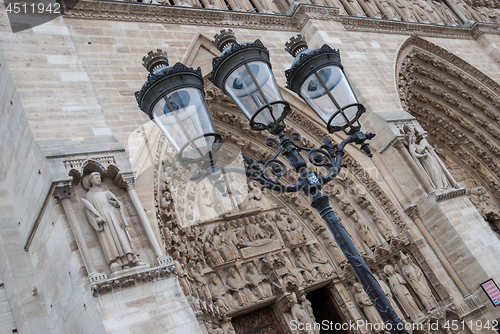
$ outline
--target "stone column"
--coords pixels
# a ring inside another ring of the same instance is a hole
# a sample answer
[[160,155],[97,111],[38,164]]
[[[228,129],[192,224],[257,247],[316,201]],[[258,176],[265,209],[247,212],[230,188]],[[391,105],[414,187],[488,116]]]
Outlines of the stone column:
[[373,13],[363,0],[357,0],[359,4],[365,12],[368,17],[375,17],[374,13]]
[[134,188],[134,179],[132,175],[122,175],[124,185],[131,199],[135,209],[139,216],[139,218],[148,238],[150,244],[156,258],[154,265],[159,266],[172,263],[172,260],[170,256],[166,256],[164,255],[152,228],[137,194]]
[[393,145],[404,159],[409,167],[411,168],[425,188],[425,191],[428,192],[435,188],[432,184],[429,178],[426,173],[422,169],[414,160],[408,151],[405,146],[405,140],[402,138],[397,138]]
[[347,0],[340,0],[341,4],[345,7],[344,8],[349,15],[354,16],[360,15],[362,14],[357,14],[350,5]]
[[456,285],[459,289],[463,296],[471,295],[467,288],[464,284],[443,253],[431,235],[418,215],[418,209],[415,204],[409,206],[405,209],[405,213],[413,220],[420,231],[442,264],[445,269]]
[[[459,18],[463,23],[465,25],[467,25],[470,21],[470,23],[474,23],[467,19],[467,18],[461,11],[457,6],[455,2],[451,0],[444,0],[445,2],[450,8]],[[475,20],[479,22],[480,20],[475,13],[472,12],[470,13]]]
[[68,220],[69,224],[74,236],[88,274],[88,277],[90,282],[106,279],[106,274],[97,272],[89,250],[75,214],[70,198],[71,194],[71,181],[64,181],[56,184],[53,194],[53,196],[59,199],[63,207],[64,212]]

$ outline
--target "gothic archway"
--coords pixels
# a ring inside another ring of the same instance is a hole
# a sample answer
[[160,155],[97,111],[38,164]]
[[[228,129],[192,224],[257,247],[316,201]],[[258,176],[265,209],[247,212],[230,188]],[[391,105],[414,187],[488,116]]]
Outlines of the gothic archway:
[[461,182],[468,188],[468,196],[484,218],[493,228],[499,224],[500,188],[500,148],[498,144],[500,139],[500,85],[465,61],[436,45],[418,37],[412,37],[405,42],[401,48],[397,59],[396,72],[398,89],[403,108],[415,117],[428,134],[431,144],[437,146],[442,158],[456,181]]

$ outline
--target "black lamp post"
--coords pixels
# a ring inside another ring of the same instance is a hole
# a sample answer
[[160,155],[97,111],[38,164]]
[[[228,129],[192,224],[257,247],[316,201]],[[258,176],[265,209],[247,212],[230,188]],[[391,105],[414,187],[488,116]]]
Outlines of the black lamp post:
[[[219,168],[212,165],[193,176],[191,180],[200,180],[206,177],[213,180],[222,174],[230,172],[242,173],[262,184],[266,188],[281,192],[299,192],[312,197],[311,206],[318,211],[326,223],[362,285],[391,333],[407,333],[401,320],[397,315],[339,219],[329,204],[329,197],[321,192],[321,188],[336,177],[341,169],[345,146],[350,143],[360,145],[362,150],[371,157],[370,147],[366,141],[372,139],[376,134],[361,132],[358,119],[366,109],[357,100],[343,71],[338,52],[325,45],[319,49],[308,50],[305,41],[300,35],[287,43],[287,50],[296,58],[290,70],[286,72],[288,88],[298,93],[325,122],[330,133],[341,130],[350,135],[338,145],[333,145],[326,134],[323,146],[314,149],[300,146],[296,142],[301,136],[294,132],[288,139],[284,133],[284,119],[291,111],[290,106],[282,97],[271,70],[268,51],[260,41],[238,44],[231,30],[223,30],[215,39],[214,43],[222,54],[213,60],[213,69],[209,79],[229,96],[249,119],[251,128],[255,130],[267,130],[278,137],[279,141],[273,138],[265,139],[268,146],[277,146],[277,153],[267,161],[255,161],[242,153],[248,168],[228,167]],[[154,69],[141,91],[136,93],[139,106],[158,124],[153,113],[157,105],[168,105],[158,100],[190,87],[186,80],[165,80],[158,84],[156,79],[149,79],[157,72],[169,76],[170,70]],[[202,134],[198,132],[185,136],[185,142],[194,144],[183,144],[185,149],[179,151],[180,158],[184,158],[186,147],[190,147],[190,155],[184,163],[198,162],[209,156],[220,146],[220,135],[216,134],[211,122],[204,127],[208,132]],[[296,183],[292,185],[282,184],[279,179],[287,173],[286,165],[276,158],[281,154],[285,156],[293,170],[300,175]],[[307,170],[307,163],[301,155],[302,150],[308,152],[308,160],[312,165],[328,167],[328,175],[320,176],[315,172]],[[197,78],[197,89],[203,94],[199,85],[201,75],[179,63],[173,67],[182,66],[185,73]],[[200,146],[196,143],[197,138],[214,138]],[[195,110],[203,110],[203,119],[210,120],[205,105]],[[168,139],[179,136],[178,129],[175,135],[165,133]],[[159,125],[163,132],[169,129],[165,126]],[[163,113],[167,115],[172,107]]]

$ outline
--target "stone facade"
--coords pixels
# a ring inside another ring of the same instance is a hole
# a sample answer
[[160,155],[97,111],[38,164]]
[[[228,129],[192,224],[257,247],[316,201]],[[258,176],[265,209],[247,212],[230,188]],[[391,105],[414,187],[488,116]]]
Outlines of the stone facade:
[[[82,0],[75,5],[64,2],[65,15],[29,30],[12,34],[5,11],[0,16],[0,333],[243,333],[251,328],[252,316],[266,320],[277,333],[295,333],[292,320],[310,323],[326,319],[313,295],[322,290],[339,322],[380,321],[320,216],[309,205],[309,199],[295,194],[275,195],[243,180],[233,179],[232,198],[222,198],[209,183],[189,184],[187,171],[178,166],[167,140],[138,108],[134,96],[148,76],[140,60],[151,48],[167,50],[169,61],[200,68],[205,78],[211,70],[211,59],[220,54],[210,41],[222,27],[231,27],[240,43],[260,39],[269,50],[275,76],[294,112],[286,118],[286,133],[300,132],[303,147],[321,146],[326,127],[298,96],[285,89],[285,73],[294,59],[282,48],[291,36],[301,33],[312,48],[327,44],[340,50],[344,69],[357,96],[369,111],[360,119],[364,130],[377,133],[372,142],[372,160],[354,146],[346,148],[344,171],[325,189],[338,216],[398,312],[406,323],[439,324],[442,333],[452,321],[460,324],[459,333],[495,333],[491,328],[479,328],[500,317],[500,312],[488,299],[479,284],[491,278],[500,284],[500,133],[499,10],[494,2],[465,1],[333,0],[290,2],[284,0],[166,1],[148,3]],[[276,151],[263,143],[270,134],[253,131],[232,102],[206,80],[207,103],[217,129],[232,152],[242,151],[256,160],[271,158]],[[93,187],[101,195],[102,208],[87,196]],[[379,332],[366,326],[353,330],[357,333]],[[106,238],[102,232],[113,220],[116,224]],[[339,144],[344,135],[332,134],[331,140]],[[100,176],[101,184],[91,183],[90,177]],[[294,182],[294,175],[286,175],[286,182]]]

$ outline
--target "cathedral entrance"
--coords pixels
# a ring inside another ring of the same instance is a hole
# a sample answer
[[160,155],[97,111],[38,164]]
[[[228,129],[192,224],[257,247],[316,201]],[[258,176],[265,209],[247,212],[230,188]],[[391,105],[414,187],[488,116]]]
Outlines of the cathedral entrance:
[[352,331],[342,330],[342,324],[346,322],[340,310],[327,287],[324,287],[307,293],[307,299],[311,302],[315,319],[321,326],[320,333],[323,334],[331,333],[352,334]]
[[278,320],[271,307],[260,309],[243,315],[232,319],[233,328],[237,334],[285,334]]

